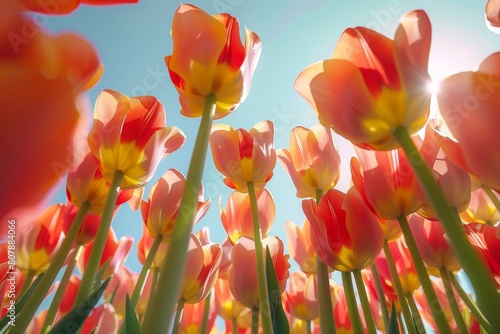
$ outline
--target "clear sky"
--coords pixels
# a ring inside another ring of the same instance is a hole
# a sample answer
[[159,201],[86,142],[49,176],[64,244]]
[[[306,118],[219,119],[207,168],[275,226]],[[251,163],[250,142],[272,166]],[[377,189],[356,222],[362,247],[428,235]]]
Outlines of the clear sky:
[[[298,74],[309,64],[330,57],[340,34],[348,27],[367,26],[392,38],[400,17],[413,9],[424,9],[430,17],[433,31],[430,65],[431,76],[437,80],[452,73],[475,69],[484,58],[500,48],[500,36],[488,31],[484,21],[484,8],[486,1],[436,1],[394,0],[390,1],[264,0],[196,0],[191,2],[212,14],[219,12],[229,12],[240,20],[241,25],[255,31],[262,39],[263,49],[248,98],[233,114],[216,122],[249,129],[258,122],[269,119],[275,123],[275,148],[289,147],[290,130],[297,125],[311,126],[318,122],[310,106],[293,90],[293,83]],[[169,168],[177,168],[186,175],[199,120],[180,116],[178,96],[170,80],[163,58],[172,53],[172,42],[169,34],[173,15],[180,2],[168,0],[142,0],[139,4],[114,7],[81,7],[70,16],[46,18],[46,28],[53,31],[75,31],[89,39],[98,51],[105,68],[102,79],[88,94],[89,103],[93,107],[97,94],[103,89],[110,88],[128,95],[154,95],[165,105],[167,124],[180,127],[187,136],[186,144],[162,162],[155,176],[146,189],[146,194],[153,183]],[[277,164],[274,176],[267,185],[277,204],[277,216],[271,233],[286,241],[284,222],[290,220],[301,226],[304,218],[300,200],[295,197],[295,188],[281,166]],[[221,176],[215,168],[209,152],[204,175],[206,196],[211,198],[212,205],[206,217],[195,227],[195,232],[203,226],[210,226],[212,241],[221,242],[224,237],[219,215],[219,195],[224,208],[231,191],[222,182]],[[112,225],[119,236],[130,235],[139,241],[142,221],[139,212],[132,212],[124,205]],[[349,160],[353,153],[351,145],[337,135],[334,139],[340,150],[342,159],[342,176],[337,188],[345,192],[350,185]],[[134,247],[126,265],[138,272],[140,268]],[[54,201],[65,201],[64,193],[60,192]]]

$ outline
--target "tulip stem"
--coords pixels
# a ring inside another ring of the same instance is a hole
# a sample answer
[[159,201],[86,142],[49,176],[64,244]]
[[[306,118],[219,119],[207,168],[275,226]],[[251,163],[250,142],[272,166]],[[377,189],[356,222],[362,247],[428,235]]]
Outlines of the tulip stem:
[[53,325],[53,322],[58,310],[71,277],[78,258],[80,253],[83,248],[83,244],[78,244],[72,254],[71,258],[70,258],[62,278],[45,317],[41,332],[44,333]]
[[200,332],[200,334],[208,334],[208,321],[210,313],[210,309],[211,297],[212,293],[209,293],[205,299],[204,302],[204,309],[202,322]]
[[372,334],[376,334],[376,329],[374,320],[373,316],[371,312],[370,305],[368,299],[367,294],[362,277],[360,270],[354,270],[353,273],[358,292],[358,294],[361,304],[363,311],[365,322],[367,327],[368,333]]
[[404,292],[396,266],[387,240],[384,240],[383,250],[387,261],[392,280],[393,285],[397,296],[400,303],[401,312],[403,316],[406,326],[407,330],[409,334],[416,334],[415,328],[409,307]]
[[20,291],[18,296],[18,300],[23,296],[28,289],[32,282],[36,274],[36,271],[31,269],[29,269],[25,277],[25,281]]
[[307,334],[311,334],[311,320],[306,320],[306,332]]
[[486,330],[486,333],[492,333],[493,331],[492,327],[474,302],[464,290],[456,278],[454,274],[450,272],[449,274],[450,280],[453,286],[461,298],[467,306],[471,312],[478,321],[482,327]]
[[158,235],[155,239],[151,247],[145,260],[132,294],[131,301],[133,306],[136,307],[141,294],[144,288],[145,283],[152,264],[158,249],[163,239],[162,235]]
[[491,274],[468,240],[457,212],[450,207],[441,189],[434,178],[429,168],[412,141],[406,128],[402,127],[398,127],[395,132],[394,135],[404,150],[427,196],[439,218],[453,247],[453,249],[463,268],[467,274],[475,290],[480,307],[491,324],[495,332],[500,332],[500,318],[497,311],[500,300],[500,295],[497,291]]
[[180,327],[181,317],[184,309],[185,301],[182,297],[178,302],[175,317],[172,332],[172,334],[179,334],[180,332]]
[[462,334],[466,334],[469,332],[466,324],[465,323],[460,310],[451,284],[449,275],[448,271],[445,267],[441,267],[439,270],[443,284],[450,308],[454,318],[456,325],[457,325],[458,333]]
[[358,310],[357,304],[350,272],[341,272],[344,289],[345,296],[348,310],[349,317],[351,321],[353,333],[363,333],[363,328]]
[[251,334],[258,334],[259,330],[259,308],[255,307],[254,306],[251,310],[251,314],[252,318],[251,323]]
[[500,202],[499,198],[495,195],[491,188],[483,185],[481,187],[483,190],[487,195],[492,202],[498,212],[500,212]]
[[16,326],[12,327],[10,333],[13,334],[23,334],[26,330],[35,314],[39,306],[45,298],[47,293],[64,263],[71,249],[85,218],[90,206],[89,202],[84,202],[79,209],[62,244],[44,275],[28,299],[26,303],[16,319]]
[[414,327],[415,327],[418,334],[425,334],[426,332],[421,316],[411,292],[406,292],[405,295],[412,314]]
[[437,327],[438,327],[440,333],[451,333],[451,329],[440,304],[428,274],[424,263],[421,257],[416,243],[412,233],[407,219],[405,215],[399,215],[398,220],[412,258],[418,276],[428,303],[433,306],[430,308]]
[[254,183],[250,181],[247,184],[250,203],[251,207],[253,226],[253,230],[255,245],[256,260],[258,280],[258,286],[260,310],[261,314],[262,328],[264,334],[273,333],[273,329],[272,324],[268,291],[266,276],[266,272],[262,249],[263,249],[262,242],[262,237],[259,218],[259,213]]
[[237,318],[235,317],[231,319],[232,325],[232,330],[233,330],[232,332],[236,334],[237,332],[238,334],[238,331]]
[[380,278],[377,267],[376,268],[375,262],[371,267],[372,276],[373,278],[377,294],[383,319],[385,332],[386,331],[388,330],[389,314],[385,297],[380,279]]
[[216,98],[215,94],[208,94],[205,99],[203,113],[190,163],[186,182],[177,218],[174,227],[168,252],[161,266],[159,276],[157,289],[146,311],[143,322],[142,332],[150,334],[163,334],[168,330],[178,294],[181,286],[181,282],[184,271],[188,246],[197,209],[197,202],[206,156],[212,123],[216,108]]
[[120,185],[124,175],[122,171],[118,170],[114,170],[113,176],[105,203],[98,229],[92,248],[88,262],[83,273],[81,283],[75,300],[74,305],[78,305],[90,295],[95,281],[105,246],[112,220],[113,214],[120,189]]
[[[316,261],[318,281],[318,291],[320,318],[320,328],[322,333],[329,333],[334,334],[336,333],[335,320],[333,314],[333,307],[331,298],[329,277],[328,268],[326,264],[316,255]],[[323,193],[321,189],[316,189],[316,204],[318,206]]]

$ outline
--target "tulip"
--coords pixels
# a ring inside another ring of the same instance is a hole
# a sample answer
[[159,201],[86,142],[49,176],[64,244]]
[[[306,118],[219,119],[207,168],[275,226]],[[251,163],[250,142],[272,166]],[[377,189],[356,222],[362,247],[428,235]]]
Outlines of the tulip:
[[396,220],[403,215],[405,216],[418,210],[421,206],[424,199],[424,193],[415,174],[412,169],[410,164],[402,149],[391,151],[372,151],[356,148],[356,152],[360,160],[359,164],[355,158],[351,158],[351,167],[353,182],[358,191],[365,197],[368,203],[379,218],[392,220]]
[[42,326],[46,316],[47,312],[47,310],[42,310],[42,311],[38,313],[36,317],[33,318],[29,325],[27,333],[40,333],[44,332]]
[[500,239],[496,235],[496,227],[478,223],[464,224],[464,227],[469,240],[482,259],[487,265],[492,276],[500,287]]
[[[156,238],[152,238],[147,227],[143,224],[143,229],[142,236],[137,245],[138,257],[139,262],[144,266],[146,264],[146,260],[150,253]],[[156,251],[150,267],[152,269],[156,269],[160,268],[162,262],[169,249],[169,244],[162,239]]]
[[[254,242],[248,238],[242,237],[236,243],[233,247],[231,256],[233,264],[229,274],[229,281],[231,292],[236,300],[245,306],[251,309],[260,307],[259,298],[257,274],[255,270],[256,265],[255,246]],[[277,278],[281,293],[284,291],[289,274],[289,270],[288,255],[283,255],[284,249],[282,241],[276,237],[271,236],[264,239],[262,252],[265,254],[265,246],[269,247],[271,257]]]
[[[480,188],[471,192],[471,197],[470,202],[468,207],[465,211],[461,213],[461,217],[464,221],[469,223],[476,222],[480,222],[492,225],[500,220],[500,213],[497,209],[494,204],[484,190]],[[493,197],[494,195],[500,201],[500,195],[493,193]]]
[[[471,184],[471,180],[468,173],[447,158],[435,140],[436,133],[432,130],[436,123],[432,121],[427,124],[425,137],[423,141],[418,137],[416,137],[417,147],[420,146],[420,151],[426,162],[433,172],[434,177],[440,187],[443,191],[448,204],[458,212],[462,212],[468,207],[470,200]],[[424,200],[423,204],[418,213],[425,218],[437,220],[437,215],[428,200]]]
[[[78,245],[87,245],[95,238],[101,218],[100,216],[93,215],[88,213],[83,220],[81,227],[75,239],[75,243]],[[63,231],[67,234],[72,225],[79,210],[77,207],[69,203],[66,207],[63,225]]]
[[[117,240],[114,230],[111,228],[109,231],[104,248],[103,254],[99,262],[99,270],[109,259],[109,261],[103,275],[103,278],[113,274],[124,264],[133,245],[133,238],[129,236],[125,236]],[[82,252],[77,261],[77,267],[80,273],[84,273],[86,269],[94,243],[92,242],[83,248]]]
[[58,313],[61,318],[68,313],[73,307],[76,296],[81,282],[81,278],[76,275],[72,275],[67,285],[62,299],[58,309]]
[[372,264],[382,248],[383,244],[383,235],[377,218],[366,205],[358,191],[353,186],[345,195],[341,191],[330,189],[320,200],[318,207],[312,199],[302,201],[304,212],[311,225],[316,241],[315,250],[321,260],[333,269],[345,272],[360,270]]
[[262,189],[272,176],[274,167],[276,162],[276,153],[274,149],[274,124],[270,121],[264,121],[257,124],[249,131],[241,129],[236,130],[228,125],[220,124],[214,125],[210,137],[210,145],[213,158],[216,167],[224,176],[223,182],[231,188],[241,192],[247,192],[247,182],[253,182],[256,189]]
[[109,301],[112,296],[112,304],[119,319],[124,319],[126,312],[126,295],[131,296],[139,274],[132,272],[128,267],[123,266],[116,270],[104,292],[104,299]]
[[[21,8],[18,1],[7,0],[0,3],[1,22],[0,33],[4,37],[0,43],[0,86],[4,112],[0,113],[1,134],[0,147],[3,161],[10,161],[2,167],[2,185],[9,190],[9,195],[3,197],[0,203],[0,217],[2,222],[17,217],[18,228],[31,221],[42,211],[47,194],[66,171],[72,166],[77,151],[75,146],[84,127],[84,113],[80,111],[79,95],[91,87],[100,78],[98,54],[88,41],[73,33],[50,35],[35,23],[31,17],[21,14]],[[5,235],[7,224],[1,223],[0,228],[0,235]],[[26,134],[19,138],[20,133]],[[32,169],[36,166],[36,172]]]
[[113,334],[118,333],[119,325],[119,318],[112,304],[106,302],[94,308],[89,316],[85,320],[82,326],[82,334]]
[[[209,299],[205,299],[195,304],[186,304],[184,308],[182,313],[182,317],[179,328],[179,334],[201,333],[201,329],[203,320],[205,304]],[[208,316],[207,333],[211,333],[211,331],[214,327],[216,318],[215,306],[211,299],[209,312]]]
[[429,274],[439,276],[439,269],[444,268],[448,271],[457,271],[461,269],[460,263],[458,261],[445,236],[445,231],[440,222],[428,220],[418,215],[413,215],[409,222],[412,233],[414,236],[420,254],[427,267]]
[[430,106],[430,93],[427,88],[430,78],[427,69],[431,37],[431,27],[427,14],[419,9],[404,15],[401,19],[393,40],[365,27],[350,28],[344,31],[338,42],[332,58],[312,64],[299,75],[294,84],[295,88],[313,107],[321,123],[360,147],[381,150],[391,150],[400,146],[394,135],[397,128],[403,127],[412,135],[419,131],[426,123]]
[[308,276],[301,272],[293,272],[290,276],[287,290],[285,290],[284,301],[284,305],[287,311],[297,318],[309,321],[319,317],[318,290],[318,284],[317,279],[314,275]]
[[[169,169],[158,181],[151,189],[147,200],[141,202],[141,211],[143,220],[149,231],[151,237],[155,238],[161,235],[166,241],[170,240],[179,211],[183,192],[186,184],[186,179],[182,173],[175,169]],[[198,222],[208,211],[210,204],[210,200],[203,201],[204,192],[202,185],[198,195],[197,212],[194,223]]]
[[486,18],[487,22],[491,27],[498,28],[500,27],[500,1],[496,0],[488,0],[485,10]]
[[299,126],[294,128],[290,136],[290,150],[285,149],[281,149],[277,151],[278,160],[286,171],[290,176],[297,190],[296,196],[300,198],[305,198],[309,197],[316,198],[318,190],[324,193],[335,186],[339,179],[340,175],[340,156],[338,150],[333,141],[333,135],[332,131],[320,124],[316,124],[310,129]]
[[305,219],[302,228],[300,228],[290,221],[285,222],[285,230],[288,241],[287,247],[291,257],[298,263],[302,271],[307,274],[315,274],[317,269],[316,264],[316,255],[313,244],[311,240],[313,236],[309,221]]
[[181,130],[176,127],[165,127],[165,116],[163,105],[153,96],[128,97],[116,91],[110,90],[103,90],[97,99],[94,111],[94,124],[89,134],[88,140],[91,151],[99,161],[103,177],[110,183],[115,171],[122,171],[123,178],[119,188],[128,189],[142,187],[151,179],[162,158],[176,150],[184,144],[185,137]]
[[238,105],[246,99],[251,85],[251,80],[259,59],[261,50],[261,42],[257,34],[247,29],[245,31],[245,46],[241,44],[239,23],[236,18],[228,14],[219,14],[212,16],[195,6],[187,4],[181,4],[174,15],[171,33],[173,41],[173,54],[164,58],[172,81],[179,94],[179,100],[182,107],[181,114],[190,117],[201,117],[206,96],[213,94],[216,99],[216,106],[214,119],[222,118],[236,109]]
[[139,0],[78,0],[56,1],[48,1],[24,0],[20,0],[21,4],[28,10],[38,12],[43,14],[52,15],[66,15],[71,13],[77,9],[80,4],[95,6],[122,5],[120,4],[134,4],[139,2]]
[[216,282],[214,288],[214,297],[215,307],[218,315],[220,315],[223,319],[231,321],[236,320],[245,309],[245,307],[236,300],[231,293],[230,288],[229,281],[225,279],[222,279],[219,277]]
[[[249,195],[245,193],[240,193],[235,191],[229,196],[225,212],[224,212],[221,205],[221,218],[222,224],[230,240],[234,244],[241,237],[246,237],[253,240],[254,238],[252,214]],[[264,189],[257,199],[257,203],[261,232],[263,238],[267,237],[275,218],[276,212],[276,207],[271,193],[266,189]]]
[[[500,65],[500,52],[492,54],[483,61],[476,72],[464,72],[456,74],[444,79],[440,85],[437,97],[440,111],[455,141],[438,133],[437,139],[447,158],[459,166],[480,179],[487,187],[500,190],[500,178],[497,167],[500,163],[500,146],[492,143],[499,143],[500,135],[496,125],[500,123],[500,117],[497,111],[500,100],[500,95],[494,93],[500,79],[500,73],[498,69]],[[488,154],[484,154],[484,147],[488,147]]]

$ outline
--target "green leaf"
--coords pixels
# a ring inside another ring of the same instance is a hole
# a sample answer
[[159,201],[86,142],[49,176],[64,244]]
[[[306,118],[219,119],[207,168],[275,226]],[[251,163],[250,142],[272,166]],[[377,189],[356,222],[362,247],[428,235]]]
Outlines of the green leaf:
[[75,307],[68,313],[53,327],[49,333],[55,334],[64,333],[74,333],[78,331],[83,323],[100,299],[105,290],[109,283],[111,277],[108,277],[107,279],[97,285],[97,286],[87,298]]
[[125,334],[139,334],[140,332],[140,327],[138,319],[134,309],[134,307],[128,294],[126,296],[126,309],[124,323],[123,325]]
[[26,302],[33,292],[41,280],[44,274],[45,273],[40,273],[36,278],[27,290],[15,304],[15,317],[10,318],[8,312],[0,321],[0,334],[4,333],[9,327],[9,323],[12,322],[10,321],[15,322],[15,318],[20,312],[24,306]]
[[394,303],[393,301],[391,309],[391,313],[388,324],[388,329],[387,333],[390,334],[398,334],[400,333],[399,328],[397,316]]
[[289,333],[289,327],[288,320],[284,312],[281,301],[281,293],[269,249],[270,248],[266,247],[266,276],[268,291],[270,307],[270,311],[272,320],[273,330],[274,333]]

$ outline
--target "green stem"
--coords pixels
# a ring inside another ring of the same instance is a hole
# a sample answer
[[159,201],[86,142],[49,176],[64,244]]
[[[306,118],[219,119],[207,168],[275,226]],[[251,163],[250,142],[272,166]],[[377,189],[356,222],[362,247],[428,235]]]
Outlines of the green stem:
[[16,319],[16,326],[11,328],[10,334],[23,334],[26,330],[34,316],[39,306],[45,298],[46,295],[55,279],[72,247],[87,213],[90,207],[90,203],[86,202],[81,205],[81,206],[70,227],[64,239],[62,244],[41,280],[28,299],[25,305]]
[[145,284],[147,277],[156,254],[159,247],[163,239],[161,235],[158,235],[154,240],[154,241],[145,260],[144,264],[139,275],[138,279],[133,291],[131,299],[132,305],[135,307],[137,304]]
[[420,334],[424,334],[426,333],[422,318],[421,319],[420,313],[418,309],[412,294],[411,292],[407,292],[405,295],[408,302],[408,304],[412,313],[413,321],[413,323],[409,325],[415,324],[414,325],[418,333]]
[[169,251],[161,266],[157,290],[152,299],[152,306],[147,308],[144,318],[142,332],[150,334],[163,334],[168,330],[178,294],[180,289],[187,255],[187,250],[197,209],[197,200],[205,162],[212,122],[216,106],[216,98],[214,94],[208,94],[206,98],[202,117],[190,163],[186,182],[178,214],[172,235]]
[[445,316],[433,287],[425,266],[412,233],[407,219],[405,215],[399,215],[398,220],[409,250],[421,284],[430,307],[430,309],[440,333],[451,333],[451,329]]
[[371,312],[369,301],[360,270],[354,270],[353,273],[358,292],[358,294],[361,304],[363,311],[365,322],[367,327],[368,333],[373,334],[371,333],[376,333],[376,329],[374,320],[373,316]]
[[155,267],[151,269],[150,275],[152,275],[152,279],[151,286],[146,307],[145,313],[142,315],[141,320],[141,325],[143,324],[144,314],[148,313],[148,309],[151,313],[150,309],[152,308],[152,301],[155,294],[159,275],[159,267]]
[[[251,334],[258,334],[259,330],[259,308],[255,307],[253,307],[251,312],[252,317],[251,326]],[[237,333],[236,331],[235,333]]]
[[237,318],[233,318],[231,319],[232,325],[232,333],[237,334],[238,332]]
[[500,212],[500,200],[494,193],[490,188],[483,185],[481,187],[487,195],[492,202],[498,212]]
[[[329,333],[334,334],[336,333],[335,320],[333,314],[333,308],[330,291],[330,286],[328,268],[326,264],[316,255],[316,261],[318,281],[318,293],[320,317],[320,328],[322,333]],[[316,189],[316,204],[318,206],[323,193],[321,189]]]
[[350,272],[341,272],[344,290],[348,311],[349,316],[352,325],[353,333],[363,333],[363,328],[356,301],[352,280]]
[[306,328],[307,334],[311,334],[311,320],[306,320]]
[[467,306],[471,312],[478,321],[482,327],[486,330],[487,333],[493,333],[493,328],[474,302],[464,290],[454,275],[451,272],[449,275],[451,283],[461,298]]
[[383,319],[384,324],[384,328],[387,332],[388,323],[389,319],[389,313],[385,297],[379,275],[378,270],[375,264],[371,265],[371,270],[374,281],[377,294]]
[[208,321],[210,313],[211,293],[209,293],[205,299],[204,309],[202,323],[201,327],[200,334],[208,334]]
[[180,333],[180,329],[181,315],[182,315],[185,303],[185,300],[181,298],[178,302],[173,327],[172,334],[176,334]]
[[268,334],[273,333],[272,321],[271,318],[270,307],[266,276],[266,272],[262,249],[263,249],[262,241],[262,237],[259,218],[257,200],[253,182],[249,181],[247,185],[252,214],[253,230],[255,244],[256,264],[257,268],[258,284],[259,300],[263,333]]
[[22,287],[18,296],[18,299],[22,297],[28,289],[32,282],[36,274],[36,271],[29,269],[25,277],[25,281]]
[[400,303],[401,312],[403,316],[407,330],[409,334],[416,334],[415,327],[413,326],[413,322],[411,314],[404,292],[396,266],[387,240],[384,240],[383,250],[386,257],[392,280],[394,288]]
[[108,194],[105,203],[98,229],[91,251],[90,256],[84,271],[79,289],[73,305],[78,305],[89,296],[92,290],[99,267],[100,262],[102,257],[114,212],[118,195],[120,189],[120,185],[124,175],[121,170],[114,171]]
[[66,291],[67,286],[73,273],[73,271],[80,253],[84,245],[80,244],[76,246],[71,258],[68,263],[63,276],[60,282],[55,295],[51,303],[46,315],[44,322],[42,326],[42,333],[45,333],[48,328],[52,327],[53,323],[61,302]]
[[468,329],[465,323],[460,310],[451,284],[449,275],[447,270],[444,266],[439,269],[441,276],[442,281],[447,296],[448,302],[457,326],[458,332],[461,334],[468,334]]
[[423,188],[446,232],[447,237],[450,241],[453,247],[454,251],[464,270],[467,274],[475,290],[479,305],[485,316],[489,321],[495,332],[500,332],[500,318],[497,311],[500,304],[500,295],[497,291],[491,274],[468,240],[457,212],[450,207],[442,191],[422,157],[416,148],[405,127],[398,127],[395,132],[394,135],[402,147],[410,161]]

